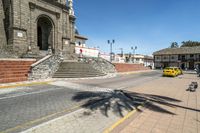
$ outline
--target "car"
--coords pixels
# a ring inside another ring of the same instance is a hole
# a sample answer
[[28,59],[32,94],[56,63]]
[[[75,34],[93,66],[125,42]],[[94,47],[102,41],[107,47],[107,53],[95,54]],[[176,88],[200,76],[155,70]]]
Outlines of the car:
[[163,72],[163,76],[168,76],[177,77],[175,76],[179,75],[178,68],[176,67],[168,67],[164,68]]
[[183,72],[181,68],[179,67],[177,67],[178,74],[181,75],[183,74]]

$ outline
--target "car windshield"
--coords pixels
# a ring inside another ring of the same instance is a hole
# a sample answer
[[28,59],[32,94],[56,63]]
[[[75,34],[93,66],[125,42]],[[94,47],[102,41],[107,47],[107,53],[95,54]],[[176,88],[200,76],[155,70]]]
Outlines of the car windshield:
[[168,70],[172,70],[174,68],[167,67],[164,69]]

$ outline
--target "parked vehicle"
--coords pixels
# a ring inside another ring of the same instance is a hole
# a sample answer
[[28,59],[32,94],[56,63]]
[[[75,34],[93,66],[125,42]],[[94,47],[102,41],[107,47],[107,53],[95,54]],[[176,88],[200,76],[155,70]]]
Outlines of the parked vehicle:
[[178,68],[176,67],[166,67],[163,71],[163,76],[168,76],[177,77],[175,76],[179,75],[180,72]]
[[182,75],[183,73],[182,69],[179,67],[177,67],[178,75]]

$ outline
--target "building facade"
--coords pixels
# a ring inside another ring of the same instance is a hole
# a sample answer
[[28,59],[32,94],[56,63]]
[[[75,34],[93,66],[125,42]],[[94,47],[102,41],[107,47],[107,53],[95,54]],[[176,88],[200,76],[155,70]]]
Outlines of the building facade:
[[98,48],[90,48],[86,46],[86,42],[88,39],[86,37],[79,35],[78,31],[76,29],[75,40],[75,53],[80,56],[87,57],[99,57],[99,55],[100,53]]
[[162,68],[170,66],[182,67],[180,68],[184,69],[189,69],[193,70],[194,69],[196,65],[200,63],[200,47],[182,47],[180,48],[169,48],[154,52],[154,57],[155,67],[158,68]]
[[[0,10],[0,15],[3,16],[0,21],[0,30],[5,29],[6,43],[6,49],[11,51],[20,56],[24,54],[28,51],[35,54],[45,53],[49,48],[54,52],[63,51],[64,56],[65,55],[74,53],[75,43],[75,34],[74,30],[75,18],[73,8],[73,1],[71,0],[65,1],[67,0],[1,0],[0,6],[4,7]],[[3,29],[1,26],[3,21]],[[2,46],[4,44],[0,44]]]
[[138,64],[142,64],[146,67],[150,67],[153,68],[154,66],[154,61],[153,56],[144,55],[140,54],[133,54],[135,55],[131,54],[126,54],[124,55],[125,61],[126,62]]

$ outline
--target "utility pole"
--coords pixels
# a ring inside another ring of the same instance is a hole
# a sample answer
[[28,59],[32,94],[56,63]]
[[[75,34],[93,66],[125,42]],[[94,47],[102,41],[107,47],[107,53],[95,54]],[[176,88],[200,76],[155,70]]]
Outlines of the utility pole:
[[123,57],[123,48],[120,48],[121,52],[121,57]]
[[111,63],[113,59],[112,58],[113,54],[112,49],[113,46],[112,46],[115,42],[114,38],[112,41],[108,40],[108,44],[110,44],[110,61]]
[[133,47],[131,47],[131,50],[133,50],[133,57],[132,60],[133,58],[132,62],[134,63],[134,58],[135,52],[137,48],[137,46]]

